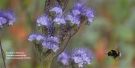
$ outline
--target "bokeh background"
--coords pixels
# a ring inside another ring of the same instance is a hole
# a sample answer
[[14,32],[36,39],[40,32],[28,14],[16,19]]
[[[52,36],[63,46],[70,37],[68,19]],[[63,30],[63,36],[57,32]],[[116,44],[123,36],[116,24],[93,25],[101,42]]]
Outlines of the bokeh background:
[[[91,7],[95,10],[95,19],[93,23],[89,26],[87,25],[82,27],[78,33],[71,39],[68,45],[67,50],[71,50],[72,48],[81,47],[86,47],[92,50],[95,55],[95,58],[91,64],[86,67],[91,68],[135,68],[135,0],[88,0],[87,5]],[[31,59],[27,59],[17,60],[14,59],[10,60],[6,60],[6,65],[10,68],[40,68],[39,64],[35,62],[35,58],[38,58],[33,56],[33,52],[32,50],[33,44],[29,42],[28,43],[27,37],[30,33],[34,31],[35,26],[34,23],[36,19],[39,15],[43,14],[45,0],[0,0],[0,9],[2,10],[11,9],[15,11],[17,17],[17,21],[16,22],[13,26],[9,27],[6,28],[1,31],[0,36],[2,43],[3,48],[5,52],[24,52],[26,55],[31,57]],[[114,59],[112,57],[108,57],[106,53],[110,50],[115,49],[121,51],[121,57]],[[69,0],[68,7],[69,9],[72,5],[74,0]],[[1,54],[0,56],[0,66],[1,68],[3,62],[2,61]]]

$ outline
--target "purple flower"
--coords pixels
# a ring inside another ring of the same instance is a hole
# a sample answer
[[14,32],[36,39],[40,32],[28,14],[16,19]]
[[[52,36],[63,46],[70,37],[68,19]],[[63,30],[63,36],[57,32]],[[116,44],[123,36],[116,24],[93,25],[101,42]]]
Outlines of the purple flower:
[[71,11],[72,15],[75,16],[80,15],[82,12],[84,7],[83,6],[81,3],[77,3],[77,5],[76,3]]
[[46,37],[40,34],[37,34],[36,40],[39,41],[45,40],[43,39]]
[[41,42],[43,47],[50,49],[52,49],[55,53],[59,48],[59,41],[58,37],[52,36],[46,36],[41,34],[35,33],[31,34],[30,34],[28,38],[29,41],[34,41]]
[[72,10],[71,12],[73,16],[75,16],[82,15],[87,17],[87,20],[90,25],[91,21],[92,23],[94,19],[94,11],[93,10],[86,7],[87,6],[82,6],[85,4],[83,3],[79,3],[75,4],[75,5]]
[[1,28],[5,25],[14,25],[12,24],[16,21],[15,14],[13,12],[13,11],[8,10],[6,11],[0,11],[0,28]]
[[4,24],[8,23],[7,22],[7,19],[3,17],[0,17],[0,28],[2,28]]
[[62,52],[58,57],[58,61],[64,65],[69,65],[69,63],[70,57],[68,53],[64,52]]
[[83,13],[84,9],[86,9],[86,7],[81,3],[76,3],[71,11],[74,16],[79,15]]
[[79,67],[83,67],[83,65],[90,64],[91,64],[92,58],[93,60],[93,55],[92,54],[88,49],[84,48],[76,48],[75,50],[74,48],[71,58],[76,64],[78,64]]
[[8,21],[8,25],[14,25],[12,24],[16,21],[15,14],[13,11],[6,11],[5,10],[4,15],[7,19]]
[[33,40],[38,41],[43,41],[45,37],[44,35],[40,34],[32,33],[34,34],[30,34],[28,38],[29,41],[35,41]]
[[94,18],[94,11],[91,9],[86,9],[84,12],[84,16],[86,16],[88,20],[89,23],[93,22]]
[[48,36],[46,40],[48,41],[57,42],[55,43],[60,43],[59,38],[56,36]]
[[76,16],[81,14],[81,11],[78,9],[73,9],[72,12],[73,15]]
[[55,53],[59,48],[59,38],[55,36],[47,36],[42,43],[43,47],[50,49],[52,49]]
[[51,12],[55,12],[57,16],[62,16],[62,14],[63,12],[61,7],[55,7],[49,10]]
[[79,17],[71,15],[67,15],[66,18],[66,20],[73,24],[75,24],[79,26],[80,22],[80,21]]
[[48,27],[50,22],[48,16],[43,15],[37,18],[37,26],[44,26]]
[[73,8],[76,9],[77,9],[81,11],[81,9],[85,8],[84,7],[82,3],[76,3]]
[[62,17],[56,17],[53,21],[57,24],[66,24],[65,19]]
[[53,50],[53,52],[55,52],[59,49],[59,45],[51,42],[43,41],[42,43],[43,47]]
[[35,40],[37,35],[35,34],[31,34],[30,36],[29,34],[28,40],[31,41]]

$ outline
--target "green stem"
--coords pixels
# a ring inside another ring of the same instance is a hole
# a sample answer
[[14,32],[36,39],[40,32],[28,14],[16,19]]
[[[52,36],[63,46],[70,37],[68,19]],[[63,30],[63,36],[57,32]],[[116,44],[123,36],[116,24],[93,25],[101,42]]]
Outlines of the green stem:
[[47,58],[48,59],[43,62],[43,67],[46,68],[51,68],[51,64],[54,57],[53,58],[53,54],[51,57],[51,55]]
[[4,67],[5,68],[6,68],[5,58],[4,53],[4,51],[1,44],[1,39],[0,42],[0,48],[3,61]]

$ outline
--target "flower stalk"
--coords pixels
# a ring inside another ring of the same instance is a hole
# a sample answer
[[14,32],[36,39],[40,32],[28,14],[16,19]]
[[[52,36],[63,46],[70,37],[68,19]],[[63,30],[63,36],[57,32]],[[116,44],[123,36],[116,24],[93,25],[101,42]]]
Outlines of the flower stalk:
[[6,68],[6,64],[4,51],[1,44],[1,39],[0,41],[0,46],[1,54],[3,62],[4,68]]

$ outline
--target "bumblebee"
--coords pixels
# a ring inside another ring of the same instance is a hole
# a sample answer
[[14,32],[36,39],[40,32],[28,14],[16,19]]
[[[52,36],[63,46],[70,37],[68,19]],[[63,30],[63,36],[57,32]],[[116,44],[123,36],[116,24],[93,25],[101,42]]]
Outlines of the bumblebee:
[[108,52],[107,55],[113,57],[115,60],[116,58],[121,56],[121,53],[119,51],[115,50],[112,50]]

